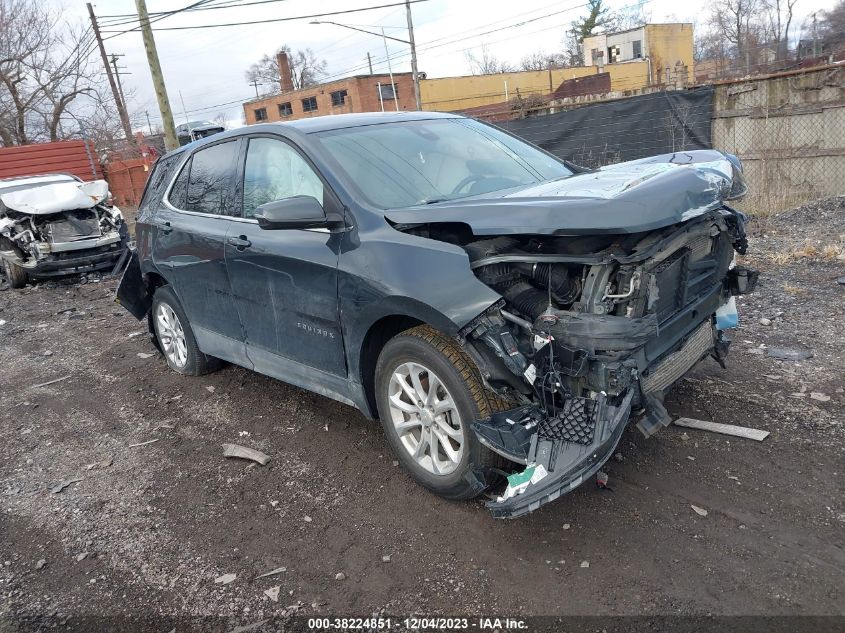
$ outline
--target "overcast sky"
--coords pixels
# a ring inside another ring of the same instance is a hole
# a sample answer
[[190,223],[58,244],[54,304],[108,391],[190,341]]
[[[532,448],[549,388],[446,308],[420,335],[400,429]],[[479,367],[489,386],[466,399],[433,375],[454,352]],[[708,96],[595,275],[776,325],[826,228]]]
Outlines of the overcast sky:
[[[240,26],[154,32],[171,104],[178,124],[184,121],[182,98],[190,119],[211,119],[221,114],[234,125],[242,118],[240,102],[255,96],[255,89],[245,81],[244,71],[264,54],[273,52],[284,43],[295,49],[311,47],[319,58],[326,59],[329,78],[367,73],[366,54],[371,52],[375,72],[387,72],[383,39],[329,24],[311,25],[309,19]],[[522,57],[536,51],[560,52],[565,29],[584,12],[585,0],[429,0],[412,4],[420,70],[432,77],[471,74],[465,51],[474,51],[477,56],[484,44],[497,58],[517,64]],[[153,27],[171,27],[238,22],[302,16],[393,3],[398,0],[267,0],[256,6],[185,12],[161,20]],[[132,32],[117,36],[105,32],[107,53],[124,54],[120,62],[127,74],[121,79],[135,94],[131,109],[148,112],[154,125],[160,120],[140,33]],[[380,30],[401,39],[408,38],[404,5],[321,18],[362,28]],[[703,22],[706,18],[701,0],[686,2],[673,0],[644,0],[643,9],[653,22],[677,21]],[[105,26],[119,18],[104,17],[135,13],[134,0],[101,0],[93,4],[105,31],[124,30],[133,25]],[[814,11],[830,8],[836,0],[798,0],[799,18],[792,34],[795,38],[805,17]],[[408,46],[388,41],[394,72],[410,71]],[[173,10],[191,4],[191,0],[147,0],[150,13]],[[87,11],[82,0],[62,1],[65,16],[87,22]],[[631,6],[626,0],[608,0],[612,9]]]

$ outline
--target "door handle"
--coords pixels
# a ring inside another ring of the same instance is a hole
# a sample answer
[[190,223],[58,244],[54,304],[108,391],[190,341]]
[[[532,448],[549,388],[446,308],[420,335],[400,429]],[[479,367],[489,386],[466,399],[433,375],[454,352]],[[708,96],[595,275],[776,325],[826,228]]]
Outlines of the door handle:
[[241,235],[237,237],[232,237],[228,238],[228,244],[235,246],[237,250],[242,251],[251,246],[251,242],[245,235]]
[[173,229],[172,230],[171,224],[168,220],[162,224],[160,231],[161,229],[162,233],[167,234],[171,233]]

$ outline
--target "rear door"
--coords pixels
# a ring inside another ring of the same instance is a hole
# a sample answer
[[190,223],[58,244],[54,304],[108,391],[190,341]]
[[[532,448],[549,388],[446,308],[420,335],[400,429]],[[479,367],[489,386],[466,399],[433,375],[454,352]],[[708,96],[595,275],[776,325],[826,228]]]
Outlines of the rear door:
[[202,351],[236,362],[245,361],[242,329],[232,295],[232,290],[225,264],[225,242],[234,217],[240,215],[240,194],[235,190],[238,185],[235,175],[241,142],[239,138],[206,146],[193,153],[183,165],[155,219],[157,238],[154,243],[153,259],[173,286],[184,308]]
[[343,232],[324,229],[263,230],[259,227],[253,216],[257,207],[264,203],[299,195],[313,196],[328,210],[327,205],[339,208],[339,203],[311,164],[295,146],[279,136],[255,135],[244,140],[247,144],[241,172],[241,189],[243,197],[243,219],[233,225],[226,247],[226,260],[236,306],[245,331],[248,355],[257,370],[276,375],[273,365],[290,367],[284,360],[294,361],[339,376],[346,376],[346,365],[338,311],[337,288],[337,270],[339,246]]

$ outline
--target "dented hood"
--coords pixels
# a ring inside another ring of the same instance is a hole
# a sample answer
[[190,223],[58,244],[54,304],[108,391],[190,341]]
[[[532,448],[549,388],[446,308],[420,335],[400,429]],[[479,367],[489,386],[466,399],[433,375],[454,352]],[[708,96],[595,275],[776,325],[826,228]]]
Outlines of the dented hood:
[[88,182],[63,182],[24,189],[0,195],[0,200],[6,208],[12,210],[33,215],[45,215],[74,210],[91,208],[105,201],[108,196],[108,184],[104,179]]
[[698,150],[661,155],[609,166],[596,170],[514,189],[508,189],[451,201],[387,211],[384,216],[394,225],[411,225],[435,223],[465,223],[477,235],[530,234],[553,234],[564,235],[643,232],[682,222],[721,207],[725,201],[741,197],[747,191],[737,157],[712,150]]

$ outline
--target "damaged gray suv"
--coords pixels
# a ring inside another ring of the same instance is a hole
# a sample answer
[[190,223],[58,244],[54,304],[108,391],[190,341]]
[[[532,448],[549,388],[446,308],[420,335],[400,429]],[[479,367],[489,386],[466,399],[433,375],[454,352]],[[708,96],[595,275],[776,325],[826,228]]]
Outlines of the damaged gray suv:
[[495,517],[518,517],[574,489],[596,472],[611,455],[631,417],[647,437],[671,421],[662,403],[665,392],[700,360],[709,355],[722,364],[729,346],[722,329],[736,324],[733,296],[752,290],[757,272],[734,265],[734,252],[745,253],[744,216],[725,204],[746,192],[737,158],[714,151],[680,152],[588,171],[571,165],[496,128],[460,116],[423,112],[332,116],[242,128],[192,143],[161,158],[152,172],[139,210],[135,251],[118,290],[118,300],[139,319],[147,319],[155,342],[172,370],[197,376],[231,362],[358,407],[369,417],[378,418],[399,461],[418,482],[447,499],[468,499],[490,490],[489,508]]

